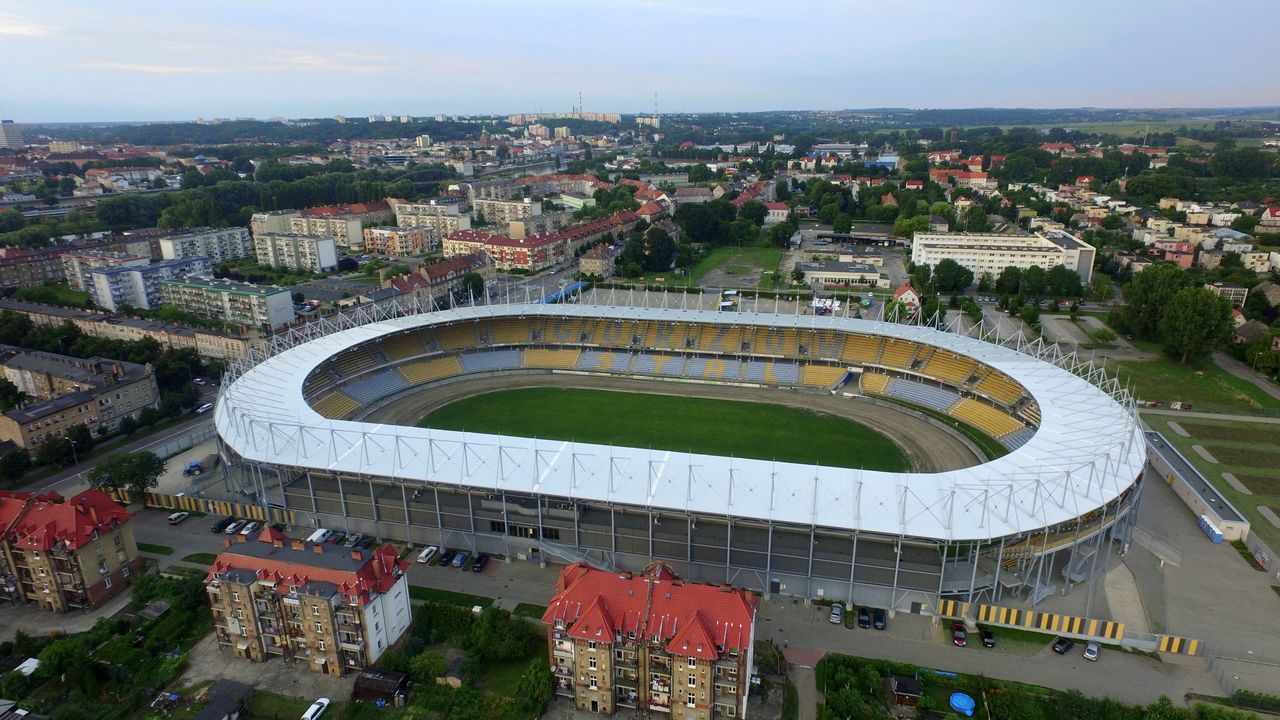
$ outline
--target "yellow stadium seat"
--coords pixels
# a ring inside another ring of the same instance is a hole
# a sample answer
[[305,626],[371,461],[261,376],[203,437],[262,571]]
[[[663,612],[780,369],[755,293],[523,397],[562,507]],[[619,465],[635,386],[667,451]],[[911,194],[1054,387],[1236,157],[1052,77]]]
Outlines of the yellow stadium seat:
[[396,334],[381,340],[382,347],[387,356],[391,361],[395,361],[426,354],[427,350],[419,331],[413,331]]
[[1023,389],[1007,375],[991,370],[977,383],[975,390],[1005,405],[1013,405],[1023,397]]
[[909,369],[913,359],[919,347],[915,342],[891,339],[886,341],[878,364],[888,367],[900,369]]
[[883,339],[865,335],[850,335],[846,337],[841,358],[846,362],[857,364],[875,363],[879,359]]
[[1021,422],[989,405],[969,398],[963,398],[950,409],[949,414],[974,426],[991,436],[997,439],[1025,427]]
[[808,386],[830,388],[843,378],[847,371],[846,368],[822,365],[804,365],[802,369],[802,384]]
[[332,419],[342,419],[361,406],[360,403],[353,398],[341,392],[334,392],[311,403],[313,409],[322,416]]
[[531,348],[524,351],[524,366],[530,368],[555,369],[572,369],[578,361],[581,351],[574,349],[551,349]]
[[928,360],[922,368],[924,374],[944,382],[955,385],[961,384],[971,376],[976,364],[972,359],[962,357],[946,351],[938,350]]
[[441,350],[452,350],[475,347],[479,344],[475,324],[468,322],[464,322],[440,327],[433,327],[431,332],[436,342]]
[[886,393],[891,377],[880,373],[870,373],[864,372],[861,376],[860,390],[865,394],[871,394],[882,395]]
[[527,320],[518,318],[507,318],[493,321],[489,333],[490,343],[496,345],[520,345],[530,343],[531,333],[530,325]]
[[458,359],[453,356],[408,363],[400,366],[398,370],[411,384],[416,385],[435,381],[444,378],[462,374],[462,369]]

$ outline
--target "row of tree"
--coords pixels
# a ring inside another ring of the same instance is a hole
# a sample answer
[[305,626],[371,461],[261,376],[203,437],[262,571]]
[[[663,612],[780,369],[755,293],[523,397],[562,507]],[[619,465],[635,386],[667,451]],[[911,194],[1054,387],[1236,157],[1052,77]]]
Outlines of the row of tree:
[[1123,315],[1124,329],[1138,339],[1160,342],[1167,355],[1183,363],[1204,358],[1231,336],[1231,303],[1211,290],[1195,283],[1190,273],[1174,264],[1157,263],[1135,274],[1123,290],[1126,303]]

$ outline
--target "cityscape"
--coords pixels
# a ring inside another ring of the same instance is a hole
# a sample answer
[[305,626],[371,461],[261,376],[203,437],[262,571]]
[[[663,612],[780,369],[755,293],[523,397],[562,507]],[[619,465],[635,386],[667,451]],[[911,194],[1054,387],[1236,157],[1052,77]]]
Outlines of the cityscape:
[[[1247,25],[1235,40],[1199,38],[1189,8],[1161,8],[1171,41],[1210,43],[1200,57],[1150,57],[1119,48],[1156,7],[1119,7],[1104,21],[1000,0],[966,12],[805,2],[788,28],[775,7],[640,2],[628,11],[567,1],[538,9],[487,1],[411,29],[422,9],[388,0],[363,17],[322,4],[305,20],[282,8],[217,7],[198,25],[174,7],[0,7],[0,56],[23,70],[0,98],[0,720],[203,720],[665,717],[675,720],[939,718],[1250,720],[1280,713],[1280,94],[1264,82],[1226,83],[1241,67],[1278,71],[1266,34]],[[805,37],[846,23],[869,28],[850,54]],[[1000,36],[1008,52],[957,61]],[[1075,56],[1074,68],[1043,63],[1049,53]]]

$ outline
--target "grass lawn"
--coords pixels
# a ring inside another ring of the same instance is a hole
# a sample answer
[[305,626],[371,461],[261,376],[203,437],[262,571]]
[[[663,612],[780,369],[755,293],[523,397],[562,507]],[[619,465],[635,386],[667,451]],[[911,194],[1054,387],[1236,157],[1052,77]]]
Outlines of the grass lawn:
[[512,697],[516,695],[520,678],[528,668],[533,658],[545,655],[545,651],[528,657],[500,662],[491,663],[486,666],[483,676],[482,685],[485,689],[497,695]]
[[702,277],[712,270],[721,267],[731,276],[745,275],[755,267],[768,271],[776,271],[782,255],[782,249],[777,247],[721,247],[712,251],[705,257],[693,265],[690,275],[695,282],[700,281]]
[[[992,625],[983,627],[989,627],[996,639],[996,650],[1016,655],[1031,656],[1042,650],[1056,639],[1056,635]],[[971,647],[976,647],[982,650],[991,651],[981,646],[981,635],[969,639],[978,641],[969,643]]]
[[196,553],[184,556],[181,560],[185,562],[202,565],[212,565],[217,556],[213,553]]
[[152,554],[165,555],[170,555],[175,552],[174,548],[167,546],[140,542],[136,544],[139,551]]
[[492,598],[421,586],[411,585],[409,589],[409,593],[412,600],[452,604],[470,608],[475,606],[488,607],[494,602]]
[[[1273,511],[1280,512],[1280,452],[1280,425],[1260,423],[1245,423],[1149,414],[1143,418],[1157,430],[1206,476],[1209,480],[1252,524],[1251,532],[1257,533],[1274,550],[1280,547],[1280,531],[1257,511],[1258,506],[1269,506]],[[1246,495],[1234,489],[1221,475],[1230,472],[1254,494]],[[1201,444],[1220,464],[1209,463],[1191,448]],[[1193,437],[1184,438],[1169,427],[1169,422],[1175,422]]]
[[519,603],[512,611],[513,615],[527,618],[540,619],[547,609],[547,606],[530,603]]
[[883,435],[853,421],[799,408],[767,404],[665,395],[559,388],[533,388],[493,392],[467,398],[439,408],[420,421],[419,426],[666,450],[830,466],[895,471],[908,470],[908,461],[900,448]]
[[1150,360],[1120,361],[1108,364],[1109,369],[1118,370],[1118,377],[1122,384],[1130,386],[1140,400],[1169,403],[1175,401],[1191,402],[1195,411],[1261,415],[1280,415],[1280,402],[1249,382],[1228,373],[1208,360],[1198,366],[1190,364],[1182,365],[1164,356]]

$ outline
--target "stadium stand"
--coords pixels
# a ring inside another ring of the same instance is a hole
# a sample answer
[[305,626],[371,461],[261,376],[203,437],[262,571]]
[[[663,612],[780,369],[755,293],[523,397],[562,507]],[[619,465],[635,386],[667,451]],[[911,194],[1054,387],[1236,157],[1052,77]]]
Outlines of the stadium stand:
[[759,360],[748,360],[743,363],[742,370],[742,380],[750,382],[755,382],[773,385],[794,385],[799,383],[799,366],[794,363]]
[[426,353],[427,349],[420,331],[410,331],[386,337],[380,341],[383,349],[390,361],[398,361]]
[[740,378],[742,361],[734,359],[725,359],[717,357],[693,357],[688,360],[685,366],[684,375],[690,378],[699,379],[736,380]]
[[810,354],[818,358],[830,360],[840,359],[843,342],[842,334],[832,330],[820,330],[812,333]]
[[580,370],[626,373],[630,365],[630,358],[628,354],[594,350],[583,350],[576,366]]
[[573,369],[579,358],[581,351],[574,349],[553,349],[531,348],[524,351],[524,366],[530,368],[559,369]]
[[1041,421],[1039,404],[1032,402],[1027,402],[1019,411],[1020,416],[1034,426],[1038,427]]
[[879,360],[883,339],[862,335],[851,335],[846,337],[841,357],[844,361],[856,364],[874,363]]
[[949,414],[976,427],[997,439],[1014,432],[1024,427],[1019,421],[989,405],[969,398],[964,398],[952,407]]
[[490,343],[496,345],[517,345],[529,343],[531,339],[530,324],[526,321],[515,319],[502,319],[493,321],[489,331]]
[[938,350],[932,354],[928,361],[922,368],[921,372],[926,375],[945,382],[956,385],[964,383],[972,375],[976,365],[975,361],[969,358],[965,358],[944,350]]
[[889,339],[886,343],[879,359],[878,364],[888,367],[902,369],[910,369],[913,358],[920,346],[912,342]]
[[522,351],[518,349],[505,349],[483,352],[464,353],[459,358],[464,372],[469,373],[488,372],[522,367]]
[[705,351],[727,353],[733,353],[740,352],[741,342],[741,329],[734,327],[710,325],[701,327],[698,336],[698,349]]
[[847,371],[844,367],[817,365],[805,365],[802,370],[802,384],[815,387],[832,388],[838,382],[843,379]]
[[334,392],[311,403],[313,409],[322,416],[333,419],[342,419],[361,406],[360,403],[351,397],[341,392]]
[[324,391],[331,390],[334,384],[334,380],[332,376],[325,372],[314,372],[304,381],[303,390],[304,397],[311,398]]
[[363,370],[373,367],[376,363],[374,357],[363,348],[359,347],[347,351],[335,357],[333,363],[340,377],[349,377]]
[[886,395],[893,379],[890,376],[879,373],[871,373],[865,372],[861,374],[860,383],[861,392],[865,394],[871,394]]
[[423,361],[413,362],[401,365],[398,369],[406,378],[409,382],[415,385],[432,382],[443,378],[455,376],[463,372],[456,355]]
[[986,373],[976,386],[977,391],[1003,404],[1012,406],[1024,395],[1021,387],[1007,376],[1001,373],[991,370]]
[[637,353],[633,359],[631,369],[633,373],[674,376],[683,376],[686,359],[684,356],[646,353]]
[[409,383],[404,376],[392,369],[384,369],[342,386],[342,391],[354,398],[362,404],[370,403],[409,387]]
[[459,323],[441,327],[433,328],[432,333],[438,347],[442,350],[455,350],[475,347],[479,342],[475,325],[471,323]]
[[547,322],[543,332],[542,341],[566,344],[580,344],[584,342],[582,320],[577,318],[558,318]]
[[889,386],[887,394],[892,397],[945,412],[957,402],[959,395],[951,390],[902,378],[895,378],[893,383]]
[[1037,429],[1029,427],[1025,427],[999,439],[999,442],[1011,451],[1016,450],[1030,440],[1035,433]]

